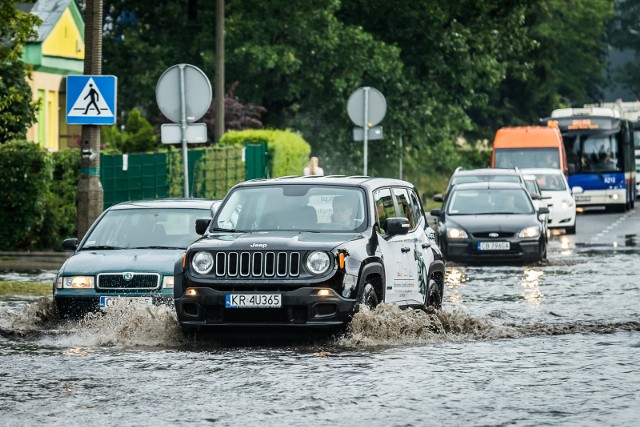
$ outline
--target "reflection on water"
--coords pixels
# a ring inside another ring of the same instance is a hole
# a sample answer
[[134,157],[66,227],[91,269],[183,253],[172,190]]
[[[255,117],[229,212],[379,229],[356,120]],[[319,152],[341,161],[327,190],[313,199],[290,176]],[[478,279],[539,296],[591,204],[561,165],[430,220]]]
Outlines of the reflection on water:
[[447,304],[451,304],[456,309],[462,308],[463,304],[462,296],[460,290],[461,285],[469,280],[469,277],[464,272],[463,268],[459,267],[448,267],[446,275],[446,288],[444,293],[445,299]]
[[571,239],[565,236],[560,237],[561,250],[561,254],[565,256],[572,255],[574,252],[571,243],[572,243]]
[[539,306],[544,298],[544,294],[540,291],[540,280],[544,274],[543,270],[531,268],[525,268],[522,278],[520,282],[522,289],[522,295],[524,299],[530,306],[535,307]]

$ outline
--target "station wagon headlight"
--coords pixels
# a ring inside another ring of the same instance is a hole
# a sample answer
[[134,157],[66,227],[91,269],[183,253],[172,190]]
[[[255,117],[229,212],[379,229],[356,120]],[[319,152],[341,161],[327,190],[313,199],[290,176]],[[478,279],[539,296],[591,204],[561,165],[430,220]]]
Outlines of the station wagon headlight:
[[174,287],[174,276],[164,276],[163,279],[162,284],[162,288],[167,289],[173,289]]
[[540,236],[540,231],[539,227],[535,226],[525,228],[518,233],[518,237],[525,238],[535,238]]
[[564,199],[566,200],[562,200],[561,204],[561,208],[563,209],[567,209],[573,206],[574,202],[572,200],[568,200]]
[[464,239],[468,238],[468,237],[467,233],[463,230],[456,228],[448,228],[447,231],[447,237],[451,239]]
[[206,274],[212,270],[213,266],[213,257],[211,253],[203,251],[200,251],[195,254],[192,260],[192,266],[195,272],[199,274]]
[[329,255],[325,252],[316,251],[309,254],[306,261],[306,266],[309,271],[314,274],[323,274],[329,269],[331,264]]
[[59,277],[57,281],[57,288],[74,289],[87,289],[94,288],[94,280],[93,276],[70,276],[68,277]]

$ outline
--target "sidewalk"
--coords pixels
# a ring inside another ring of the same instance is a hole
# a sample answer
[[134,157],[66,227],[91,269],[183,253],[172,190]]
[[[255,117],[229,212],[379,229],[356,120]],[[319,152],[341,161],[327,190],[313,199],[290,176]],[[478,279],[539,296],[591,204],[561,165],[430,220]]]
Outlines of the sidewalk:
[[24,271],[43,270],[58,270],[64,262],[73,252],[0,252],[0,271],[16,271],[20,272]]

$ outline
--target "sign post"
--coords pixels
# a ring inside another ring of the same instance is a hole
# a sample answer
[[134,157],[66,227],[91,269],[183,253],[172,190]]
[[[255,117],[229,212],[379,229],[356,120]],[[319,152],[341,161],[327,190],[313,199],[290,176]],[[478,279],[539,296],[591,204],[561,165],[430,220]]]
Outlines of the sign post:
[[[158,80],[156,88],[156,101],[161,112],[170,120],[179,124],[180,130],[180,140],[182,147],[184,174],[184,197],[189,198],[187,142],[194,143],[206,142],[206,125],[202,124],[190,124],[201,118],[208,110],[212,100],[212,89],[209,80],[203,71],[191,64],[177,64],[167,69]],[[161,135],[163,143],[175,143],[175,134],[172,130],[170,125],[163,125]],[[203,125],[205,137],[202,139],[202,129]]]
[[[387,107],[385,98],[377,89],[370,87],[361,87],[352,93],[348,101],[347,109],[350,119],[358,126],[362,127],[363,152],[364,158],[363,175],[367,176],[368,168],[368,139],[382,139],[382,131],[381,127],[374,128],[385,116]],[[354,131],[354,140],[359,140],[360,133],[356,128]],[[375,129],[375,138],[371,138],[370,129]]]

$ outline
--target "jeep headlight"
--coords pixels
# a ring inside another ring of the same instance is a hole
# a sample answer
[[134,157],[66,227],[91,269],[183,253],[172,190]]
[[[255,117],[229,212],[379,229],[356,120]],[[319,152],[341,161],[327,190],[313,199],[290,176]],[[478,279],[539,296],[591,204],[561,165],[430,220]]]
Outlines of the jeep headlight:
[[94,280],[93,276],[69,276],[67,277],[59,277],[57,280],[57,288],[76,289],[87,289],[94,288]]
[[207,274],[212,270],[214,262],[213,261],[213,257],[211,253],[202,251],[196,253],[192,259],[192,267],[196,273],[201,274]]
[[451,239],[464,239],[468,238],[468,237],[467,233],[463,230],[456,228],[448,228],[447,231],[447,237]]
[[535,238],[540,236],[540,231],[539,227],[535,226],[525,228],[518,233],[518,237],[525,238]]
[[331,264],[329,255],[325,252],[316,251],[311,253],[307,257],[306,262],[306,266],[308,270],[313,274],[317,274],[317,275],[325,273],[329,269]]

